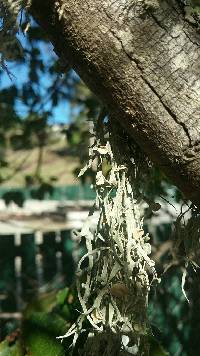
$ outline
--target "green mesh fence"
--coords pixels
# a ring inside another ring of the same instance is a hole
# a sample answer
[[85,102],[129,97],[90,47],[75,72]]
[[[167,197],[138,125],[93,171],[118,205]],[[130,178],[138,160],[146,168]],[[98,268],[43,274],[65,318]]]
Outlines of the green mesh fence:
[[45,189],[46,187],[40,188],[42,187],[28,188],[17,188],[11,187],[13,188],[1,187],[0,190],[0,198],[14,200],[25,200],[29,199],[52,200],[80,200],[93,200],[95,197],[95,193],[93,189],[92,190],[90,185],[69,185],[67,186],[52,187],[51,189]]

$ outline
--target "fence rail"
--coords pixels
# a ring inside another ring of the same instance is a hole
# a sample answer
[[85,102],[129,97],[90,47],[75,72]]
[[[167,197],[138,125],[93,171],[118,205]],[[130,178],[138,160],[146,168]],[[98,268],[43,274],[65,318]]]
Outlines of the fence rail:
[[[83,200],[94,200],[95,196],[95,192],[91,188],[90,184],[86,184],[82,185],[81,184],[77,185],[58,186],[54,186],[49,191],[43,192],[41,200],[61,200],[59,201],[68,200],[74,201]],[[39,187],[29,188],[14,187],[12,188],[4,187],[0,186],[0,198],[4,200],[4,198],[9,200],[9,196],[13,195],[17,193],[19,199],[19,193],[21,196],[22,201],[29,199],[40,199],[40,192]]]

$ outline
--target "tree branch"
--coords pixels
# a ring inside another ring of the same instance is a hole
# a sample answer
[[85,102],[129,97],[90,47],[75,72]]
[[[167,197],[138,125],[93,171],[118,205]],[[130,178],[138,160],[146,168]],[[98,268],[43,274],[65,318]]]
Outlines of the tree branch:
[[175,0],[162,1],[157,8],[147,8],[145,1],[127,0],[62,0],[58,1],[50,0],[45,1],[33,0],[31,11],[34,17],[47,33],[55,48],[56,53],[63,59],[70,61],[73,67],[89,87],[99,97],[110,112],[136,141],[148,155],[182,191],[192,201],[200,207],[200,124],[199,120],[200,108],[200,82],[199,78],[200,36],[195,28],[185,21],[182,11]]

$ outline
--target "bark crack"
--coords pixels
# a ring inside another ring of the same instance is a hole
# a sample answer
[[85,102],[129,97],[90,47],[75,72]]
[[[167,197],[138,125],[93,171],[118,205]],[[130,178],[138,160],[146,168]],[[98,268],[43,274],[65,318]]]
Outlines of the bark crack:
[[142,78],[144,81],[149,87],[158,98],[160,102],[161,102],[163,106],[169,114],[174,120],[176,123],[182,127],[185,133],[188,138],[189,142],[189,147],[192,147],[192,141],[190,136],[189,131],[187,127],[184,122],[180,122],[177,118],[176,114],[163,102],[162,98],[151,84],[152,83],[149,83],[147,79],[142,75]]
[[184,33],[191,43],[195,45],[199,48],[200,47],[200,43],[199,43],[196,41],[192,40],[192,39],[184,28],[182,29]]
[[171,110],[163,100],[156,90],[151,84],[144,76],[142,73],[142,67],[141,67],[139,62],[134,56],[129,54],[125,48],[122,40],[115,34],[112,30],[111,28],[111,32],[115,38],[116,39],[120,42],[122,49],[129,59],[134,62],[141,74],[141,77],[151,90],[156,96],[159,100],[162,105],[168,113],[174,120],[176,123],[182,127],[187,137],[189,142],[189,146],[187,147],[191,148],[192,146],[192,140],[190,136],[189,131],[185,123],[180,121],[177,119],[177,115]]
[[155,14],[152,12],[150,14],[151,17],[154,21],[162,30],[167,31],[167,28],[160,22],[162,21],[159,21]]

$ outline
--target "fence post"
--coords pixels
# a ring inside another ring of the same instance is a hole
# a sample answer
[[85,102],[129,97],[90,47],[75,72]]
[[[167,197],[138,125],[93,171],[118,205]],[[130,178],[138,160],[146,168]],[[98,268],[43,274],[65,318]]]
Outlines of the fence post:
[[72,253],[73,253],[73,242],[71,238],[71,230],[63,230],[60,232],[61,238],[61,245],[62,257],[63,269],[63,273],[65,277],[66,284],[69,286],[70,286],[74,279],[75,268],[74,261]]
[[23,294],[25,299],[30,299],[33,295],[37,293],[38,281],[37,283],[36,262],[36,252],[35,237],[33,233],[27,233],[21,235],[21,246],[22,268],[22,278]]
[[0,300],[1,298],[0,304],[0,308],[4,311],[16,311],[16,290],[15,285],[16,287],[15,270],[15,252],[14,239],[14,235],[1,235],[0,242]]
[[56,255],[56,233],[54,232],[45,232],[47,233],[43,233],[43,243],[42,247],[43,261],[43,274],[45,282],[48,282],[52,280],[55,276],[57,272]]

